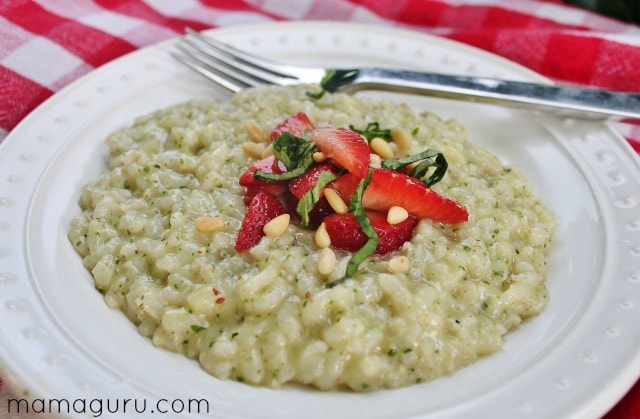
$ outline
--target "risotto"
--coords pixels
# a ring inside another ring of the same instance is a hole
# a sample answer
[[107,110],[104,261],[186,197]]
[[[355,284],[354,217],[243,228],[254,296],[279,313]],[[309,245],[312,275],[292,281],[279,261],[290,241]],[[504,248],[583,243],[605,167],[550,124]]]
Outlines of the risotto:
[[[154,345],[198,360],[203,369],[216,377],[276,388],[290,382],[328,390],[367,391],[405,386],[447,375],[501,348],[503,336],[527,318],[541,313],[548,301],[545,266],[555,220],[517,167],[504,165],[494,154],[467,141],[464,128],[454,120],[445,121],[429,113],[417,114],[406,105],[329,93],[313,99],[307,94],[314,86],[253,88],[239,93],[230,102],[196,101],[147,114],[107,138],[110,154],[107,169],[83,188],[78,202],[83,212],[70,223],[69,238],[110,308],[121,310]],[[345,272],[353,253],[334,248],[330,269],[320,268],[327,257],[312,231],[292,222],[277,234],[269,234],[245,252],[235,250],[236,240],[246,212],[245,191],[238,179],[261,154],[268,153],[255,141],[287,118],[303,111],[318,126],[359,127],[375,121],[380,127],[401,128],[412,137],[404,147],[387,143],[395,156],[412,155],[428,148],[442,152],[448,163],[447,173],[432,189],[468,210],[467,222],[446,224],[426,219],[418,220],[410,239],[389,254],[367,256],[345,281]]]

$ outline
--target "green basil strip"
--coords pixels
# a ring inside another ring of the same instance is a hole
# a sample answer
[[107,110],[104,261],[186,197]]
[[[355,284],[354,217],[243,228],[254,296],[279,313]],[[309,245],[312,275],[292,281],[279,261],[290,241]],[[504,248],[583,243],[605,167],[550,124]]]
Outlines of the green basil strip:
[[294,169],[311,154],[315,151],[315,145],[306,139],[295,136],[287,132],[284,132],[273,141],[273,153],[276,159],[280,161],[290,170]]
[[353,125],[350,125],[350,129],[358,133],[363,136],[369,141],[373,139],[378,137],[387,140],[391,139],[391,129],[381,129],[378,122],[370,122],[364,130],[360,130],[356,129]]
[[431,159],[441,153],[439,151],[431,149],[427,149],[421,153],[397,159],[388,159],[382,161],[382,167],[386,169],[394,170],[398,170],[405,166],[420,160]]
[[[421,153],[398,159],[390,159],[382,161],[382,168],[393,170],[398,170],[403,167],[416,162],[420,162],[417,166],[413,168],[409,174],[414,177],[420,179],[428,186],[435,184],[443,178],[448,168],[448,164],[443,154],[436,150],[429,149]],[[435,171],[425,180],[421,179],[426,176],[430,168],[435,167]]]
[[321,90],[317,92],[315,92],[307,91],[306,94],[309,98],[317,100],[321,99],[327,91],[325,90]]
[[431,167],[435,167],[435,169],[429,177],[423,181],[427,186],[431,186],[441,180],[444,176],[448,168],[448,164],[443,154],[439,153],[435,158],[435,160],[428,159],[423,161],[411,170],[410,175],[416,178],[421,179],[425,176]]
[[315,162],[313,159],[313,154],[316,149],[312,143],[307,143],[311,146],[305,147],[305,154],[302,155],[296,163],[295,167],[291,170],[281,173],[268,173],[258,170],[254,172],[254,177],[259,180],[268,181],[276,181],[289,180],[300,176],[306,172]]
[[268,173],[258,170],[253,173],[254,177],[259,180],[268,181],[277,181],[290,180],[294,178],[298,177],[305,173],[314,163],[313,159],[311,158],[311,162],[307,165],[300,164],[293,170],[282,173]]
[[361,262],[374,253],[377,247],[379,240],[378,236],[366,214],[362,202],[362,197],[371,180],[373,169],[370,167],[368,176],[360,181],[356,190],[350,200],[349,204],[349,208],[362,230],[369,239],[362,248],[361,248],[352,256],[347,265],[346,272],[346,277],[351,277],[356,273]]
[[347,265],[346,272],[346,276],[349,277],[355,275],[361,262],[374,253],[378,245],[379,239],[377,234],[371,225],[366,215],[365,217],[367,220],[367,224],[371,229],[372,235],[367,234],[369,239],[361,249],[352,256]]
[[365,190],[371,180],[373,169],[370,167],[368,176],[360,181],[356,190],[352,196],[349,203],[349,209],[354,215],[356,220],[363,231],[369,239],[362,248],[361,248],[352,256],[347,265],[345,277],[327,284],[327,288],[332,288],[342,283],[347,279],[356,273],[361,262],[374,253],[379,242],[379,238],[366,214],[361,201]]
[[355,69],[341,69],[339,70],[333,70],[327,71],[321,80],[320,84],[323,90],[330,92],[336,92],[340,87],[348,85],[352,82],[356,80],[361,70]]
[[295,211],[301,216],[301,225],[306,228],[310,223],[309,214],[320,198],[320,190],[338,177],[335,174],[329,170],[328,170],[321,173],[318,177],[316,185],[304,194],[298,203]]

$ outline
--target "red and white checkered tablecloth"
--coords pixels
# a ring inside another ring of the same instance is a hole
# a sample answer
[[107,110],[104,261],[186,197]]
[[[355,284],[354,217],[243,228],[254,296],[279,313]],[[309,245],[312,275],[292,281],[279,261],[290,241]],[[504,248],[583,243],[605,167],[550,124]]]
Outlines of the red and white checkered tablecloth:
[[[0,141],[33,109],[64,86],[115,58],[137,49],[182,34],[186,26],[199,30],[208,28],[260,22],[290,20],[325,20],[363,22],[409,28],[459,41],[494,53],[521,64],[558,82],[599,87],[615,90],[640,92],[640,27],[594,14],[565,4],[559,0],[237,0],[0,0]],[[640,383],[610,413],[610,418],[640,418]],[[640,124],[616,123],[615,127],[640,153]],[[8,397],[6,388],[0,390],[0,401]]]

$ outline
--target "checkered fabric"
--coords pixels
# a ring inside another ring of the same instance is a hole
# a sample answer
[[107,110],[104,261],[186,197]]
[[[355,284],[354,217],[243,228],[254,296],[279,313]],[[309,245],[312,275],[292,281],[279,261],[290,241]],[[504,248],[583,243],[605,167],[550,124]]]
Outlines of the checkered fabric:
[[[41,102],[67,84],[110,60],[141,47],[181,34],[186,26],[201,29],[257,22],[285,20],[333,20],[374,23],[410,28],[467,43],[515,61],[556,81],[626,91],[640,91],[640,72],[634,70],[640,59],[640,28],[565,5],[559,0],[535,1],[513,0],[182,0],[1,0],[0,6],[0,139]],[[616,127],[640,153],[640,125],[617,123]]]
[[[402,27],[440,36],[475,46],[515,61],[558,82],[599,87],[615,90],[640,92],[640,27],[604,17],[566,5],[559,0],[219,0],[0,0],[0,141],[32,110],[62,87],[115,58],[137,49],[182,34],[186,26],[199,30],[208,28],[260,22],[288,20],[327,20],[361,22]],[[611,412],[611,417],[640,418],[640,384]],[[640,153],[640,125],[616,122],[615,127]]]

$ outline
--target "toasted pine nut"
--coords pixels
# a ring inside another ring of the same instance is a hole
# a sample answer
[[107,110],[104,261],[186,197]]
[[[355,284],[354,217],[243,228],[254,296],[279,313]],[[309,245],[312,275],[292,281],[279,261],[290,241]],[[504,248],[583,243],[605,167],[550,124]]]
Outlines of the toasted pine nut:
[[383,139],[379,137],[375,137],[377,138],[373,138],[369,144],[371,149],[382,158],[387,159],[393,158],[394,154],[393,151],[387,142]]
[[407,273],[410,268],[410,262],[408,257],[403,255],[399,255],[392,258],[388,261],[387,266],[387,271],[391,273]]
[[402,207],[398,206],[393,206],[388,210],[387,217],[387,222],[392,225],[401,223],[407,219],[409,215],[406,209]]
[[224,221],[222,218],[209,216],[200,216],[195,219],[194,222],[195,229],[200,232],[209,233],[221,230],[224,226]]
[[319,248],[328,248],[331,244],[331,240],[329,235],[326,229],[326,225],[322,222],[315,233],[314,237],[316,244]]
[[411,144],[412,140],[411,135],[405,130],[401,128],[395,127],[390,130],[390,134],[393,141],[397,146],[401,150],[407,150],[411,148]]
[[317,151],[318,152],[314,152],[312,156],[314,161],[317,163],[319,163],[325,161],[327,158],[325,154],[323,152]]
[[273,154],[273,143],[269,143],[262,152],[261,157],[262,158],[268,157],[269,156]]
[[382,166],[381,158],[378,154],[372,153],[370,155],[370,166],[374,168],[381,168]]
[[289,225],[290,221],[290,215],[286,213],[278,216],[272,219],[264,225],[263,230],[266,236],[272,237],[276,237],[282,235],[287,229]]
[[339,214],[344,214],[349,211],[347,206],[340,196],[334,189],[330,188],[324,188],[324,195],[332,209]]
[[318,261],[318,270],[321,275],[326,275],[332,272],[335,267],[337,262],[335,252],[330,248],[323,248],[320,253]]
[[258,159],[261,159],[262,154],[266,147],[265,143],[256,143],[247,141],[242,143],[241,146],[244,152],[251,157]]
[[265,142],[269,142],[270,138],[261,128],[251,123],[246,123],[245,128],[249,137],[253,142],[260,143]]

